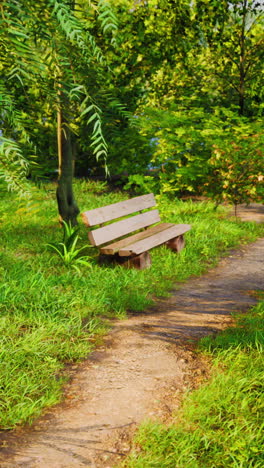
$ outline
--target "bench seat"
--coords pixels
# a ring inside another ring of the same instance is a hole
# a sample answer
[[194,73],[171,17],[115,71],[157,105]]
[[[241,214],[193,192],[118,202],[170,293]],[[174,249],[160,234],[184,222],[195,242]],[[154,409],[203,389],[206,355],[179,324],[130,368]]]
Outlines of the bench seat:
[[163,244],[175,237],[182,235],[189,230],[190,230],[191,226],[186,224],[175,225],[171,223],[164,223],[151,227],[146,230],[114,243],[100,248],[100,252],[104,254],[113,255],[117,253],[121,256],[125,256],[138,255],[152,248]]
[[155,198],[153,194],[146,195],[132,198],[132,199],[84,212],[82,215],[83,220],[88,228],[97,227],[89,230],[88,236],[91,244],[98,247],[101,255],[114,258],[121,264],[138,268],[143,269],[151,265],[151,261],[149,250],[157,246],[164,244],[177,253],[184,247],[185,243],[183,236],[192,227],[188,224],[161,223],[159,212],[157,209],[152,209],[156,204]]

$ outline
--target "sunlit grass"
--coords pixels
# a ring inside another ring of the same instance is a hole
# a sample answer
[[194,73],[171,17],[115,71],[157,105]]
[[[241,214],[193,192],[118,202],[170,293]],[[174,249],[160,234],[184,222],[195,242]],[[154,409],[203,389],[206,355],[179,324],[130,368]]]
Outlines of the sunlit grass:
[[[163,221],[191,223],[193,229],[186,234],[186,247],[178,256],[163,246],[151,251],[153,266],[145,271],[128,270],[119,266],[99,265],[97,248],[89,247],[82,252],[89,257],[89,268],[84,265],[79,265],[77,271],[73,269],[47,248],[47,243],[62,242],[63,231],[58,222],[54,185],[48,184],[35,193],[34,200],[29,203],[21,202],[12,194],[1,192],[0,215],[1,233],[0,256],[0,326],[2,331],[0,341],[1,364],[0,369],[1,415],[1,428],[11,428],[20,423],[32,420],[43,408],[60,400],[62,382],[65,378],[62,372],[65,362],[71,362],[87,357],[98,337],[105,331],[107,317],[124,317],[127,310],[141,311],[153,302],[153,297],[166,294],[175,281],[183,281],[192,275],[198,275],[211,266],[230,248],[242,242],[254,241],[264,229],[252,223],[241,223],[225,219],[223,208],[216,210],[212,203],[173,202],[164,198],[158,200]],[[109,204],[128,198],[126,193],[110,191],[104,183],[76,182],[75,190],[81,211]],[[87,244],[87,229],[80,223],[78,249]]]

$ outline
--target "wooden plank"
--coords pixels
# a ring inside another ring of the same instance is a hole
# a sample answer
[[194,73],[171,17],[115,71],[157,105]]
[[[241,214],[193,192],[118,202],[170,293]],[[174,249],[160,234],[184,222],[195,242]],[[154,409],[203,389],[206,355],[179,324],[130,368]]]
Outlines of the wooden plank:
[[150,208],[156,205],[155,198],[152,192],[149,194],[137,197],[121,202],[115,203],[110,205],[87,211],[82,214],[83,222],[88,226],[93,226],[107,222],[142,210]]
[[147,251],[152,248],[156,246],[160,245],[168,241],[173,238],[183,234],[192,228],[187,224],[179,224],[169,228],[163,231],[145,239],[136,242],[130,245],[119,250],[119,255],[122,256],[138,255],[143,252]]
[[160,218],[158,210],[153,210],[148,212],[125,219],[92,231],[88,233],[89,240],[92,244],[97,246],[119,238],[137,230],[151,225],[160,221]]
[[103,254],[109,255],[113,255],[117,253],[121,248],[124,248],[136,242],[137,241],[144,239],[152,235],[160,232],[171,227],[175,225],[171,223],[161,223],[163,224],[156,225],[151,227],[146,230],[125,238],[123,239],[108,245],[100,248],[100,252]]

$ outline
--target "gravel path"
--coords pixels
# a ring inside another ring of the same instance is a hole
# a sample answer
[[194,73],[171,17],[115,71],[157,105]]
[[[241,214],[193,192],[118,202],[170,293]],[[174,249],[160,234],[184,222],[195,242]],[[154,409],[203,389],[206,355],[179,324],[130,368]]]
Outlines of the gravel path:
[[202,336],[217,332],[231,323],[230,313],[234,311],[243,311],[254,305],[256,300],[251,291],[264,288],[264,238],[256,242],[239,250],[232,252],[220,262],[218,266],[200,278],[191,279],[178,290],[174,290],[170,299],[160,300],[143,314],[134,315],[126,320],[115,322],[114,328],[107,336],[103,345],[94,352],[88,360],[72,369],[72,381],[66,386],[64,403],[58,405],[37,421],[32,428],[17,430],[8,435],[1,434],[2,448],[0,452],[0,468],[22,467],[35,468],[113,467],[129,450],[129,440],[128,436],[145,417],[167,419],[179,403],[181,392],[196,379],[198,381],[205,369],[205,364],[197,360],[191,350],[193,342]]

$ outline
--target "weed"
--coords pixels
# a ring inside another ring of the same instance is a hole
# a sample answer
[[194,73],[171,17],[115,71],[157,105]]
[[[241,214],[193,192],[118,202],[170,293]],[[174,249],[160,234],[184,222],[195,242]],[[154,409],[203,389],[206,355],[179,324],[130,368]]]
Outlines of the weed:
[[55,242],[46,244],[46,246],[57,253],[63,262],[67,267],[71,266],[79,272],[80,272],[78,266],[81,265],[91,268],[91,264],[89,261],[89,256],[80,254],[85,250],[87,250],[88,245],[77,249],[77,245],[79,238],[78,232],[80,227],[73,227],[69,224],[63,221],[64,234],[63,238],[63,242]]

